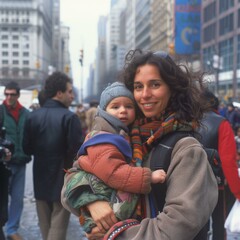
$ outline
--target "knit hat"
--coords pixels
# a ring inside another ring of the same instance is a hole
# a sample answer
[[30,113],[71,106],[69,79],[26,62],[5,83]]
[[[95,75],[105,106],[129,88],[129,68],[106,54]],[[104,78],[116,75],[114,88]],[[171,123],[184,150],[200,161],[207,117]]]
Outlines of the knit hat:
[[106,88],[102,93],[100,99],[99,107],[103,110],[106,110],[107,105],[115,98],[120,97],[127,97],[131,99],[134,103],[134,98],[132,92],[126,88],[126,87],[123,83],[117,82],[115,82],[113,83],[107,87]]

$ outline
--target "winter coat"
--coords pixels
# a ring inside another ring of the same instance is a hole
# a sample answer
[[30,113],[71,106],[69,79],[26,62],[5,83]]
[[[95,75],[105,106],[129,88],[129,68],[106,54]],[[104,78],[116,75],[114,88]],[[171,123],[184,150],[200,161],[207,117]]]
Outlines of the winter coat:
[[[128,142],[122,136],[126,136],[126,132],[122,130],[117,134],[113,127],[104,119],[96,116],[94,129],[86,138],[85,143],[81,146],[80,153],[85,155],[80,156],[78,160],[79,165],[75,162],[73,168],[66,172],[64,186],[62,192],[62,205],[71,212],[78,216],[80,212],[79,209],[87,205],[92,202],[99,200],[103,200],[111,202],[116,210],[115,215],[120,219],[125,219],[131,216],[136,206],[136,202],[138,201],[138,196],[130,193],[148,193],[151,189],[151,170],[148,168],[135,168],[125,161],[131,160],[132,154],[129,155],[129,148],[131,153],[131,148]],[[92,173],[88,174],[78,170],[79,166],[87,172]],[[105,184],[104,184],[98,179],[99,177]],[[121,191],[113,191],[113,188]],[[98,177],[93,177],[92,174]],[[87,188],[91,187],[91,190]]]
[[64,169],[68,169],[72,166],[75,155],[76,156],[77,152],[83,141],[82,137],[81,124],[76,114],[68,110],[61,102],[49,98],[44,105],[44,106],[32,112],[26,120],[23,146],[25,153],[34,155],[33,173],[35,198],[39,200],[52,201],[60,201],[60,195],[64,179]]
[[236,198],[240,200],[240,179],[238,175],[238,171],[236,159],[236,144],[233,131],[229,122],[225,118],[214,112],[205,113],[203,120],[203,126],[200,132],[202,135],[202,140],[200,139],[204,146],[209,148],[213,148],[218,150],[219,155],[222,165],[223,172],[225,177],[232,192]]
[[20,110],[18,122],[14,119],[12,115],[8,112],[6,107],[3,103],[2,108],[3,106],[3,126],[5,127],[6,131],[6,139],[10,141],[14,144],[14,151],[12,154],[11,160],[9,162],[10,166],[12,164],[16,164],[20,165],[28,163],[31,159],[31,155],[30,157],[29,155],[24,153],[22,145],[24,128],[25,121],[28,115],[29,115],[29,111],[25,108],[23,106]]
[[[116,144],[114,144],[114,137],[120,136],[117,134],[112,135],[113,131],[107,121],[97,116],[96,121],[95,129],[102,130],[97,137],[101,140],[102,138],[102,144],[97,144],[87,147],[87,155],[81,156],[78,160],[80,166],[86,171],[95,175],[103,181],[110,187],[116,189],[133,193],[146,193],[150,191],[151,177],[151,172],[149,168],[135,168],[126,163],[126,156],[123,155],[128,151],[121,151],[119,146]],[[101,170],[104,165],[104,171]],[[106,138],[105,143],[104,141],[104,137]],[[96,127],[97,124],[100,127]]]
[[[208,162],[207,156],[200,144],[195,138],[187,137],[179,140],[174,147],[172,152],[170,165],[167,172],[166,183],[167,184],[166,201],[162,212],[157,215],[157,217],[151,218],[149,196],[154,195],[153,191],[145,198],[147,205],[147,218],[143,220],[140,224],[129,228],[116,237],[117,240],[129,239],[134,240],[152,239],[167,240],[192,240],[208,221],[216,205],[218,197],[218,191],[216,179]],[[151,152],[145,165],[150,166]]]
[[5,163],[3,163],[0,159],[0,228],[7,222],[8,216],[8,182],[11,171],[6,167]]

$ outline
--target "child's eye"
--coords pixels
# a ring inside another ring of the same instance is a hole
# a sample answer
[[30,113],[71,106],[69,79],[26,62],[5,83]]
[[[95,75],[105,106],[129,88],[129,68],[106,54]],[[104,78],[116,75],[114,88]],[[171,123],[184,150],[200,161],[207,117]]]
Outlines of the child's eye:
[[135,106],[129,105],[127,106],[126,107],[126,108],[131,109],[135,108],[133,107]]

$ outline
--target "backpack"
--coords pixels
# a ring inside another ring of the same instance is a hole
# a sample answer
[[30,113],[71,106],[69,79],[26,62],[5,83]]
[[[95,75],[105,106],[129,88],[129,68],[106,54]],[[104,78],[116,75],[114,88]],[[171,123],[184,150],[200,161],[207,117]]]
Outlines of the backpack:
[[[168,134],[158,141],[157,146],[153,150],[151,154],[150,169],[154,171],[154,170],[161,169],[165,170],[166,173],[171,162],[171,156],[173,149],[175,145],[180,139],[188,136],[195,137],[196,133],[190,132],[173,132]],[[222,170],[220,158],[217,150],[212,148],[207,148],[203,146],[203,148],[207,154],[208,160],[215,176],[219,187],[223,186],[224,182],[224,175]],[[152,184],[152,188],[155,193],[156,195],[155,197],[157,201],[155,203],[160,211],[162,209],[165,202],[166,192],[166,184]],[[157,188],[155,192],[154,190],[155,188]],[[158,158],[161,156],[161,159]],[[161,188],[161,190],[158,189]]]

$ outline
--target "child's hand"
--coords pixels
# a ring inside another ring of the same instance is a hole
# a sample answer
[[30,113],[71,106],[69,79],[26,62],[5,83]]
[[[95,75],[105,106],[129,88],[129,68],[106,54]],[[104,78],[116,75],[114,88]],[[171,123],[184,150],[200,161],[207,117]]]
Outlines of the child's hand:
[[156,170],[152,172],[151,182],[154,183],[163,183],[165,181],[166,177],[166,172],[162,169],[158,169],[160,170]]

